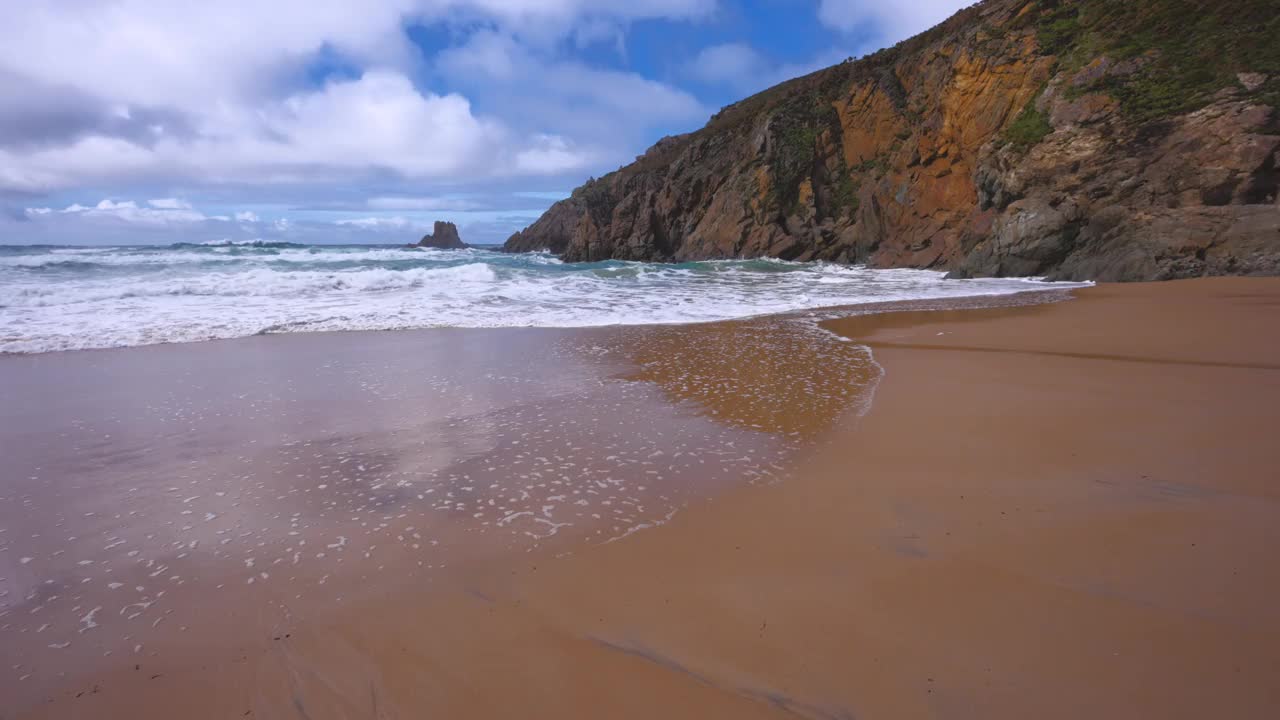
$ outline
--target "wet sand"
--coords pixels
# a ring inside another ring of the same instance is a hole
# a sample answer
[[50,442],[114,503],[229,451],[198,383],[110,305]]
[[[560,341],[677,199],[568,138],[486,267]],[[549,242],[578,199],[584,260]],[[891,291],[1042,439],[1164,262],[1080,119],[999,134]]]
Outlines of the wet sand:
[[[754,366],[805,388],[787,396],[717,373],[684,373],[683,327],[626,328],[591,331],[445,329],[419,332],[300,334],[206,343],[0,358],[0,443],[5,449],[4,483],[0,492],[0,633],[5,671],[0,686],[9,708],[78,716],[85,698],[106,693],[126,706],[93,711],[126,717],[153,705],[150,687],[128,692],[111,674],[123,670],[153,683],[191,666],[233,668],[253,655],[258,641],[292,634],[288,628],[345,612],[374,612],[390,597],[417,598],[460,586],[459,574],[534,554],[558,555],[660,526],[687,504],[744,484],[778,482],[788,461],[880,376],[866,349],[827,337],[810,323],[764,319],[699,330],[696,355],[731,362],[743,334],[751,335]],[[745,401],[760,409],[761,421],[735,407]],[[827,363],[796,363],[797,349]],[[641,347],[670,348],[655,355],[632,352]],[[219,689],[250,687],[242,676]]]
[[[71,618],[73,645],[36,659],[27,594],[43,561],[17,564],[38,519],[70,522],[69,506],[20,483],[6,488],[3,546],[6,666],[29,661],[32,669],[0,679],[7,717],[799,717],[1275,717],[1280,710],[1280,565],[1272,557],[1280,544],[1280,335],[1280,280],[1231,279],[1091,288],[1070,301],[1020,307],[893,312],[829,321],[824,328],[857,341],[844,344],[797,321],[566,334],[510,354],[505,339],[476,354],[489,364],[500,354],[551,392],[515,404],[532,414],[517,419],[492,406],[470,415],[459,400],[421,422],[388,399],[368,404],[389,420],[364,435],[415,489],[457,481],[459,457],[490,458],[500,500],[522,451],[505,444],[543,427],[541,451],[624,475],[627,498],[658,512],[662,525],[637,512],[621,525],[578,517],[550,542],[489,529],[401,492],[379,516],[365,507],[376,492],[326,498],[343,509],[294,522],[296,496],[317,492],[317,478],[356,450],[343,445],[313,462],[288,444],[359,434],[372,410],[332,415],[352,403],[331,375],[311,384],[322,397],[288,394],[280,401],[303,416],[264,414],[263,430],[286,426],[293,435],[271,439],[269,457],[220,474],[265,511],[261,557],[288,559],[290,526],[330,538],[340,515],[362,544],[395,549],[377,570],[358,556],[328,573],[343,580],[343,598],[306,584],[314,575],[276,575],[236,594],[204,599],[223,614],[197,615],[124,660],[96,645],[70,665],[56,655],[124,634],[128,619],[80,632],[86,597]],[[415,437],[451,422],[487,447],[445,459],[390,438],[389,429]],[[424,556],[405,541],[398,513],[421,513],[418,523],[450,541],[447,568],[406,574]],[[295,342],[347,369],[360,364],[335,349],[362,347],[346,337],[258,338],[226,354],[237,359]],[[4,439],[28,465],[48,462],[48,426],[6,414]],[[661,493],[638,490],[649,461],[713,447],[724,462],[673,469]],[[165,588],[176,594],[227,576],[246,584],[245,541],[187,584]],[[122,449],[99,423],[75,445],[77,462]],[[226,417],[228,437],[200,439],[221,454],[246,453],[237,418]],[[564,386],[535,359],[551,347],[568,369]],[[624,440],[636,462],[632,472],[597,446]],[[188,457],[171,449],[147,474],[163,475]],[[489,433],[469,433],[462,419],[496,414]],[[297,477],[294,484],[260,483],[264,467]],[[66,565],[57,574],[65,586],[92,566]],[[78,417],[53,393],[50,418]],[[367,378],[412,376],[371,364]],[[105,498],[125,508],[154,492]],[[382,335],[412,351],[412,332]],[[869,345],[884,375],[866,362],[858,343]],[[182,595],[174,615],[201,605]],[[587,489],[570,470],[568,492]],[[114,573],[138,566],[114,557]]]

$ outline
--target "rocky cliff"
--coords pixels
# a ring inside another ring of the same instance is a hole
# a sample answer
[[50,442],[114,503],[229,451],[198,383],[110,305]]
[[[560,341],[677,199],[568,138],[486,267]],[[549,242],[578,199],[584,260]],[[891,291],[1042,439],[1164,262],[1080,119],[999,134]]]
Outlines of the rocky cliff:
[[897,46],[793,80],[723,109],[700,131],[664,139],[627,167],[586,183],[505,244],[508,251],[549,249],[572,261],[618,259],[667,261],[760,256],[950,270],[956,276],[1044,275],[1061,279],[1146,280],[1217,274],[1280,274],[1280,15],[1274,0],[988,0]]
[[418,243],[418,247],[427,247],[439,249],[464,249],[468,247],[461,239],[455,224],[450,222],[435,221],[433,228],[433,233],[424,236]]

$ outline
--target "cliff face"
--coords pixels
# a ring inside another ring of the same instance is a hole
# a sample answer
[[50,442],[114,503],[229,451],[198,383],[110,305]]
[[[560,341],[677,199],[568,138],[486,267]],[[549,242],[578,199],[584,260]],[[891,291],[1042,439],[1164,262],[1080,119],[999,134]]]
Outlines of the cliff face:
[[1280,273],[1280,115],[1280,19],[1271,0],[988,0],[893,48],[785,83],[720,111],[698,132],[664,139],[629,166],[585,184],[505,244],[508,251],[549,249],[571,260],[682,260],[761,256],[945,269],[958,276],[1046,275],[1063,279],[1142,280],[1217,274]]

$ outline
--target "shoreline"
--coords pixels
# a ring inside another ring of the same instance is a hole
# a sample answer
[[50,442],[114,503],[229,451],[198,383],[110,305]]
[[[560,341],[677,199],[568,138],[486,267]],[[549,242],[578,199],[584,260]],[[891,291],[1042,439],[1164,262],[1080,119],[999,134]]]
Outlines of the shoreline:
[[[784,405],[730,402],[741,390],[717,394],[733,349],[760,330],[683,326],[667,342],[692,348],[680,363],[643,368],[638,380],[667,394],[666,405],[800,433],[815,411],[833,423],[790,462],[786,482],[740,483],[695,500],[664,525],[606,544],[574,543],[571,555],[553,547],[456,566],[430,586],[404,585],[396,596],[372,597],[311,616],[284,613],[272,624],[280,633],[228,647],[222,660],[193,647],[166,660],[162,677],[152,681],[127,669],[97,675],[104,692],[73,700],[70,688],[22,718],[84,713],[164,717],[201,697],[208,715],[278,716],[304,709],[312,719],[369,713],[370,701],[384,713],[487,716],[512,710],[577,716],[606,709],[614,716],[860,717],[1144,715],[1266,717],[1280,705],[1280,655],[1269,640],[1280,636],[1280,617],[1265,604],[1280,587],[1265,551],[1280,542],[1280,492],[1264,473],[1280,459],[1264,439],[1280,413],[1274,374],[1280,361],[1273,325],[1280,303],[1280,282],[1231,279],[1089,288],[1067,303],[883,313],[822,321],[821,327],[867,345],[883,370],[870,411],[861,418],[825,414],[838,403],[810,403],[781,383]],[[767,367],[794,372],[792,346],[773,342]],[[638,328],[612,335],[629,348],[651,330]],[[705,391],[681,396],[690,378],[704,380]],[[706,371],[683,367],[690,358],[709,362]],[[830,375],[819,356],[813,370]]]
[[[0,358],[35,357],[74,353],[134,350],[148,348],[198,345],[209,343],[242,342],[257,338],[354,334],[411,333],[430,333],[452,331],[490,332],[511,331],[542,332],[596,332],[633,328],[643,329],[678,328],[777,319],[781,320],[819,315],[840,317],[871,312],[895,312],[904,307],[981,307],[987,303],[1003,305],[1017,300],[1030,304],[1070,295],[1071,291],[1093,286],[1092,283],[1063,282],[1057,284],[1071,287],[1054,287],[1046,281],[1045,286],[1007,292],[863,302],[855,304],[832,305],[707,320],[583,325],[520,325],[470,326],[448,325],[386,328],[365,328],[280,331],[266,329],[250,334],[228,337],[212,337],[190,340],[167,340],[136,344],[34,351],[0,350]],[[1010,278],[1014,280],[1037,281],[1037,278]]]

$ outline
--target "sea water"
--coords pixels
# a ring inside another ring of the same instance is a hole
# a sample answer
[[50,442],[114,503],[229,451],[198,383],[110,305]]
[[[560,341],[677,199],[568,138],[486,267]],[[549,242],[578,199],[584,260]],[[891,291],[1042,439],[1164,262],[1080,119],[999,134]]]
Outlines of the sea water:
[[492,249],[440,250],[401,246],[256,244],[176,244],[164,246],[73,247],[0,245],[0,353],[29,353],[219,339],[268,333],[444,327],[576,327],[707,322],[816,308],[901,300],[1008,294],[1047,286],[1033,279],[949,280],[941,272],[771,260],[724,260],[667,264],[628,262],[566,263],[547,253],[505,254]]

